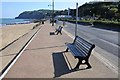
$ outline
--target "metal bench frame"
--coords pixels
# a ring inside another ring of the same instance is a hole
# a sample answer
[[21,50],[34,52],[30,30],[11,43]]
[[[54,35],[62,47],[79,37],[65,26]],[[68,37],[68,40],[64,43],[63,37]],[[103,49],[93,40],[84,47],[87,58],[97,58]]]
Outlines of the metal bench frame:
[[60,33],[62,36],[62,32],[61,32],[63,27],[61,26],[59,26],[57,30],[56,28],[55,34],[57,31],[57,35]]
[[[76,36],[73,43],[66,43],[67,48],[65,52],[68,52],[69,49],[70,51],[75,58],[75,59],[78,58],[78,62],[74,69],[79,69],[79,66],[82,64],[87,64],[88,67],[85,69],[89,69],[92,68],[90,64],[89,63],[89,58],[93,49],[94,47],[95,49],[95,45],[90,43],[90,42],[87,41],[82,38],[81,38],[78,36]],[[85,61],[86,62],[82,63],[83,59]]]

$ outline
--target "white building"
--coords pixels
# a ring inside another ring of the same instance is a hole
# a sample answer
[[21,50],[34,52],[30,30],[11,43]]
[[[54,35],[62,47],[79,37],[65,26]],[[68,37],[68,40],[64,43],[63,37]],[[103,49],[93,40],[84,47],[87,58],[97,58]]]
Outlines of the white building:
[[66,15],[59,15],[55,17],[56,20],[61,18],[68,19],[72,18],[72,16],[68,15],[70,16]]

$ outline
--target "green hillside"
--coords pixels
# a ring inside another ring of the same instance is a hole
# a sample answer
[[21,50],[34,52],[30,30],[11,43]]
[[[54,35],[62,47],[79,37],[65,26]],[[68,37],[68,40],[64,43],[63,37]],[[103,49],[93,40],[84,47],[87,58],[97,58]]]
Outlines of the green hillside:
[[[120,21],[120,2],[88,2],[90,3],[86,3],[81,6],[80,5],[78,12],[79,10],[79,17],[89,18],[93,18],[93,17],[100,20],[103,19],[116,20]],[[75,10],[71,10],[71,15],[74,16],[75,16],[76,10],[74,9]]]

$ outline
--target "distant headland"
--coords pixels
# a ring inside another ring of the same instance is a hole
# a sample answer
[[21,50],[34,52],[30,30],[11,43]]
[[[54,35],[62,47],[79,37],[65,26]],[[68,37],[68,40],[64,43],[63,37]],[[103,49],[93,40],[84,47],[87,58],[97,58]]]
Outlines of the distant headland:
[[15,17],[15,19],[43,19],[47,13],[47,15],[49,15],[51,10],[46,10],[43,9],[39,10],[29,11],[25,11],[21,13],[20,13],[18,17]]

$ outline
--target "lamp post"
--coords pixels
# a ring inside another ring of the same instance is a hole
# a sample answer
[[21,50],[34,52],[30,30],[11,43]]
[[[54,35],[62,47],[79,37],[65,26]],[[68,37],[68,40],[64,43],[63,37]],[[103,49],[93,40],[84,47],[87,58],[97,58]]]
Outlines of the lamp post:
[[77,35],[77,28],[78,16],[78,3],[76,3],[76,20],[75,31],[75,38]]
[[48,6],[52,6],[52,26],[54,26],[54,0],[52,0],[52,5],[48,5]]
[[54,0],[52,0],[52,26],[54,26]]

